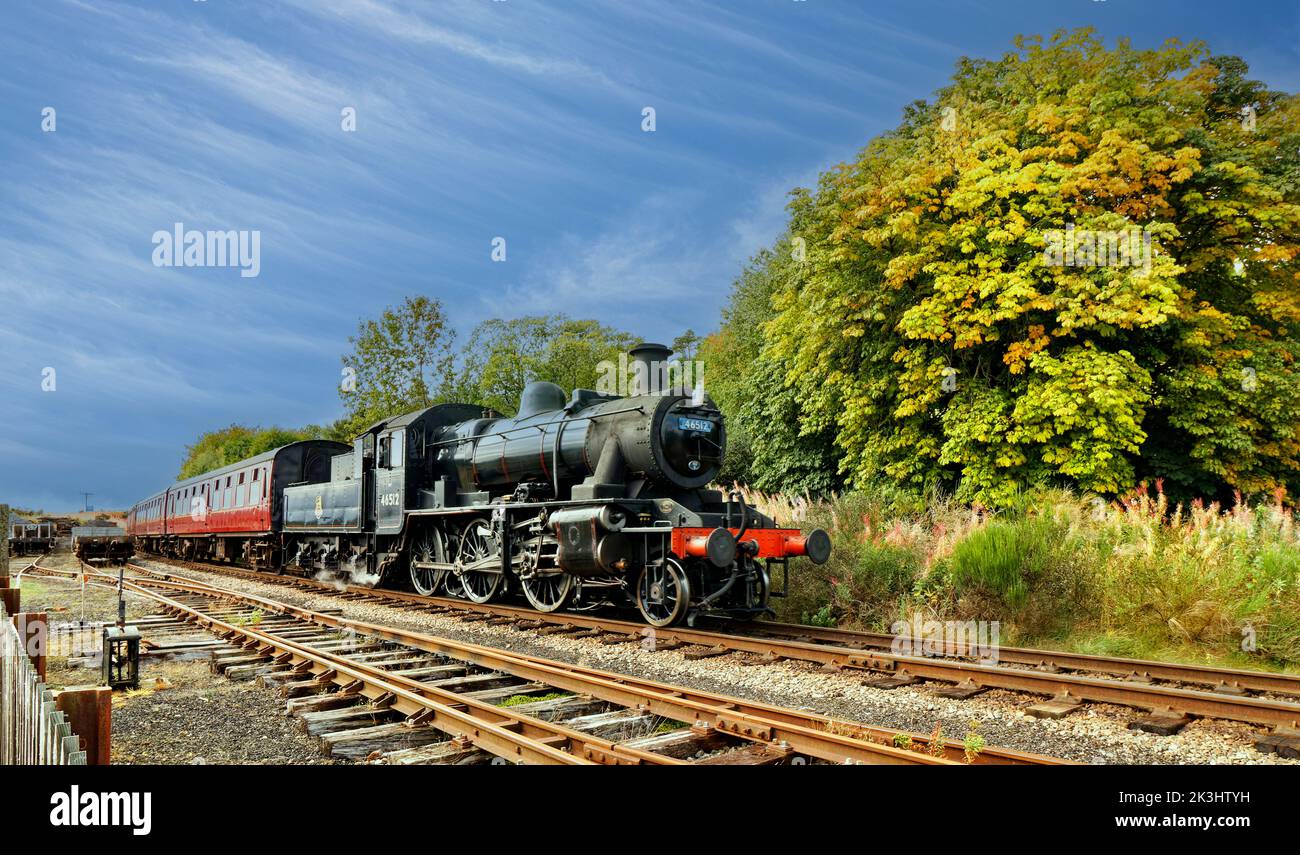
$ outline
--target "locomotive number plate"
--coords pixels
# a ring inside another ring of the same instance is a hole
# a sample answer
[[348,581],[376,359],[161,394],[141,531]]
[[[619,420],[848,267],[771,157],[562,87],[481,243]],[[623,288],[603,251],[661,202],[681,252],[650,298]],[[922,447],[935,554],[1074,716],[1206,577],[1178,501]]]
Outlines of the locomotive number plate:
[[686,431],[695,431],[705,433],[710,433],[713,429],[713,422],[703,419],[684,417],[679,417],[679,429]]

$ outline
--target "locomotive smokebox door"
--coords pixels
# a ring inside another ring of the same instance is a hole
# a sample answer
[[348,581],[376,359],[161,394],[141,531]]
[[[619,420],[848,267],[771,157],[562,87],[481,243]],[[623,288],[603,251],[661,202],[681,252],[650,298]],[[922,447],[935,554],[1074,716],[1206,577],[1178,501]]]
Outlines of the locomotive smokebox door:
[[113,690],[124,688],[139,688],[140,634],[136,627],[130,626],[121,627],[109,626],[104,629],[103,640],[103,671],[104,683]]

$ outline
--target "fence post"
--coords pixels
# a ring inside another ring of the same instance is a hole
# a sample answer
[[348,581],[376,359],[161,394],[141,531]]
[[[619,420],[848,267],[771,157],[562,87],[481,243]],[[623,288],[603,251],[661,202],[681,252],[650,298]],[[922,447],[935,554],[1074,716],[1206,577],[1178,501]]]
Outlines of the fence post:
[[10,527],[9,506],[5,504],[0,504],[0,521],[4,527],[3,537],[0,537],[0,604],[8,614],[16,614],[20,609],[20,590],[11,586],[11,581],[9,571],[9,547],[8,542],[11,531]]
[[65,714],[73,732],[81,737],[87,765],[109,765],[111,753],[111,721],[112,689],[102,686],[72,686],[56,694],[56,708]]
[[45,681],[47,648],[49,638],[47,613],[23,612],[14,615],[13,621],[28,657],[32,662],[41,681]]

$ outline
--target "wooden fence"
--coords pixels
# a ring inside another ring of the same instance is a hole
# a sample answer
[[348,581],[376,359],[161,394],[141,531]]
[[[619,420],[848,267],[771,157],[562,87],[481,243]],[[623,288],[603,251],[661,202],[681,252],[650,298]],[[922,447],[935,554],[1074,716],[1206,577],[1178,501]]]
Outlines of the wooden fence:
[[0,603],[0,765],[86,765],[86,752],[80,749],[80,740],[73,732],[63,712],[56,710],[54,697],[41,680],[36,668],[29,657],[24,640]]

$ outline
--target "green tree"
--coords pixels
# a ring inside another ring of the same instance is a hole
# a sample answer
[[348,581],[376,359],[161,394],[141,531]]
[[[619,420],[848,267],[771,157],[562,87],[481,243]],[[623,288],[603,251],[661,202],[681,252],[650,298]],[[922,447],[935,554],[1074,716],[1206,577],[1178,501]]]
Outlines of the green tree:
[[679,358],[685,360],[694,360],[698,355],[700,346],[703,340],[701,336],[697,335],[691,328],[672,340],[671,347],[674,353],[674,358]]
[[178,476],[178,480],[194,477],[300,440],[330,438],[328,429],[312,426],[298,430],[273,427],[264,429],[233,424],[225,428],[204,433],[193,445],[188,446]]
[[786,236],[773,247],[755,255],[734,282],[720,330],[700,343],[699,358],[704,363],[707,392],[727,417],[727,454],[720,480],[726,483],[743,483],[767,491],[822,493],[841,486],[832,426],[809,419],[802,406],[797,385],[785,381],[789,367],[779,354],[764,350],[764,328],[774,318],[773,295],[797,283],[800,262],[791,254],[795,244]]
[[454,331],[448,327],[442,304],[433,298],[409,297],[397,308],[386,308],[378,319],[361,321],[357,335],[349,338],[353,351],[343,357],[345,375],[338,392],[347,412],[341,429],[348,433],[357,433],[381,418],[427,406],[446,398],[452,381],[454,356]]
[[460,354],[460,371],[455,390],[459,398],[508,414],[515,413],[524,385],[534,380],[545,380],[556,383],[568,392],[576,388],[595,388],[601,361],[614,361],[637,340],[631,334],[605,326],[594,320],[575,320],[562,315],[529,316],[511,320],[494,319],[483,322],[474,330]]
[[[1244,62],[1172,40],[1159,50],[1137,50],[1123,40],[1110,50],[1088,30],[1017,40],[1017,49],[994,61],[965,59],[934,101],[911,104],[899,127],[873,140],[854,161],[824,173],[814,191],[795,194],[789,231],[807,253],[798,275],[777,287],[755,374],[777,367],[785,387],[798,391],[803,437],[827,427],[835,432],[844,477],[856,485],[882,478],[914,488],[955,488],[960,498],[1001,505],[1028,483],[1058,482],[1104,493],[1125,491],[1144,478],[1164,477],[1183,494],[1300,488],[1300,304],[1297,99],[1248,80]],[[1150,265],[1059,265],[1060,240],[1068,226],[1092,234],[1142,228],[1151,239]]]

